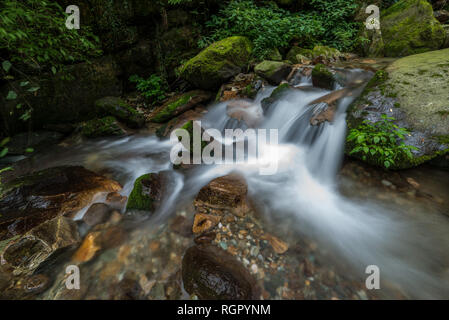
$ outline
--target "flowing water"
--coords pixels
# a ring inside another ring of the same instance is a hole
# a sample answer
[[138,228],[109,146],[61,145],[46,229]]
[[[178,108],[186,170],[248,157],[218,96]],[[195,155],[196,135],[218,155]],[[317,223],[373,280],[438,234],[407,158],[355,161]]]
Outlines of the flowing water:
[[[268,143],[262,147],[264,158],[263,164],[256,162],[198,166],[184,174],[173,169],[168,156],[172,145],[168,139],[160,140],[154,136],[138,135],[121,139],[97,141],[85,144],[53,161],[49,158],[40,160],[48,166],[67,164],[81,164],[92,170],[107,173],[125,186],[121,194],[129,195],[135,179],[145,173],[171,170],[173,178],[170,195],[165,198],[162,208],[151,220],[166,219],[175,208],[191,202],[197,192],[212,179],[233,172],[240,172],[247,180],[250,196],[257,201],[258,209],[274,219],[294,221],[290,226],[334,251],[334,255],[350,264],[354,273],[363,275],[368,265],[376,265],[380,268],[381,283],[393,283],[409,297],[426,298],[447,298],[449,287],[446,256],[449,245],[448,236],[449,224],[446,217],[427,217],[423,214],[407,214],[408,209],[377,203],[366,198],[362,201],[350,200],[339,193],[336,177],[342,161],[346,130],[345,113],[347,107],[360,92],[361,88],[351,96],[340,100],[333,123],[326,122],[318,126],[311,126],[309,120],[314,110],[307,104],[325,95],[330,91],[308,87],[311,78],[299,77],[295,82],[304,89],[292,90],[267,110],[259,128],[279,130],[279,145]],[[204,128],[215,128],[222,132],[227,128],[245,128],[244,124],[226,115],[226,102],[211,105],[208,112],[201,121]],[[260,100],[270,95],[274,88],[267,87],[260,91],[250,112],[258,116],[261,112]],[[273,175],[259,175],[259,166],[266,165],[267,161],[278,161],[278,172]],[[355,79],[368,77],[365,72],[354,70],[348,76]]]

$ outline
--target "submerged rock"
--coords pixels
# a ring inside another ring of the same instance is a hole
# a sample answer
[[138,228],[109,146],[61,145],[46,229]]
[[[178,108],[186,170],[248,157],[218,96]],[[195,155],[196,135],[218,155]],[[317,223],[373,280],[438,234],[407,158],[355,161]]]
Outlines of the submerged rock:
[[292,66],[284,62],[272,61],[266,60],[255,66],[255,71],[258,75],[267,80],[274,85],[279,85],[282,80],[286,79],[292,70]]
[[120,191],[121,187],[118,183],[78,166],[67,166],[47,169],[13,180],[1,186],[0,195],[0,206],[2,210],[0,217],[0,240],[23,234],[38,225],[57,216],[71,216],[90,203],[95,195],[102,192]]
[[207,245],[205,246],[194,246],[188,249],[185,254],[182,263],[182,277],[185,289],[190,294],[195,294],[201,299],[215,299],[250,300],[259,298],[259,293],[255,281],[245,267],[230,254],[214,246]]
[[152,113],[151,118],[151,122],[161,123],[166,122],[191,109],[200,104],[205,103],[211,99],[212,95],[208,92],[203,91],[199,90],[195,90],[174,97],[170,99]]
[[334,74],[324,65],[323,64],[319,64],[314,67],[314,68],[312,72],[312,81],[314,86],[320,88],[331,90],[334,88],[335,82]]
[[205,49],[196,56],[188,61],[181,69],[181,77],[196,87],[206,90],[212,90],[217,89],[220,85],[233,76],[243,71],[244,67],[248,65],[252,50],[252,43],[245,37],[233,36],[214,43]]
[[442,47],[445,37],[445,33],[441,25],[434,17],[432,6],[426,0],[401,0],[382,12],[381,15],[381,24],[383,40],[385,45],[384,51],[386,56],[391,57],[398,57],[416,54],[439,49]]
[[158,173],[152,173],[146,174],[140,177],[135,181],[133,189],[129,197],[128,202],[126,208],[127,211],[132,210],[153,211],[156,210],[159,206],[163,195],[163,191],[166,180],[166,172],[162,172]]
[[[365,119],[371,122],[380,121],[382,113],[394,117],[396,125],[410,130],[410,134],[404,137],[404,144],[416,147],[418,151],[412,151],[413,159],[398,159],[392,169],[409,168],[443,155],[449,151],[449,107],[447,103],[449,96],[448,82],[449,78],[449,48],[406,57],[395,61],[384,71],[378,71],[361,96],[350,107],[348,111],[348,128],[355,128]],[[374,160],[366,159],[369,163],[377,164]],[[349,144],[347,147],[347,151],[353,147]]]

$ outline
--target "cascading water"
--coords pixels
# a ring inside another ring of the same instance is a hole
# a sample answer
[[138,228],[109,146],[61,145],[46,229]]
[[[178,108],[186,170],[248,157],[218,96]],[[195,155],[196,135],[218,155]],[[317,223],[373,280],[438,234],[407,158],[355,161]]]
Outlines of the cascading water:
[[[318,126],[312,126],[309,121],[314,110],[309,104],[330,92],[310,87],[310,78],[298,77],[293,80],[302,88],[290,91],[267,109],[258,128],[279,129],[279,145],[264,145],[266,158],[278,162],[278,172],[273,175],[260,175],[257,162],[249,164],[244,162],[222,165],[197,166],[185,176],[173,170],[168,155],[172,144],[167,140],[162,141],[152,136],[135,136],[112,141],[100,141],[86,145],[72,152],[69,160],[58,161],[58,164],[69,164],[82,163],[88,168],[98,171],[107,170],[124,185],[123,194],[128,195],[136,178],[145,173],[171,170],[173,175],[171,192],[157,215],[159,219],[166,217],[175,207],[192,200],[199,189],[215,178],[236,170],[246,178],[251,197],[259,201],[260,210],[278,219],[293,217],[296,229],[335,250],[337,256],[343,257],[352,264],[354,272],[363,275],[368,265],[378,265],[382,279],[395,284],[411,297],[427,298],[436,297],[447,297],[449,284],[439,268],[448,248],[447,238],[438,231],[448,227],[447,221],[437,218],[425,223],[418,218],[412,220],[375,203],[351,201],[340,195],[336,186],[336,174],[342,160],[346,128],[345,117],[346,109],[362,88],[355,90],[351,96],[340,99],[333,123],[325,122]],[[201,121],[204,128],[214,128],[222,131],[227,128],[246,128],[243,122],[229,117],[226,111],[227,103],[219,103],[210,107],[208,112]],[[266,87],[260,91],[251,108],[245,110],[257,119],[262,111],[261,100],[269,96],[274,88]],[[366,81],[367,73],[356,69],[348,74],[349,82],[361,77]]]

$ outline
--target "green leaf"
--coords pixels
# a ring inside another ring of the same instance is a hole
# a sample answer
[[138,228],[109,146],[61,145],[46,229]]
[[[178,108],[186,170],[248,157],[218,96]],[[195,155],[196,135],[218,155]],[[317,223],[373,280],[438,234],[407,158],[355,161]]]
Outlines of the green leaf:
[[23,81],[25,82],[21,82],[20,85],[22,87],[26,86],[30,83],[27,81]]
[[35,92],[39,90],[41,88],[39,87],[32,87],[27,90],[29,92]]
[[375,136],[374,138],[374,142],[375,144],[379,143],[380,139],[378,136]]
[[51,69],[53,74],[56,74],[57,71],[55,67],[53,66]]
[[7,60],[6,60],[2,62],[2,67],[5,72],[8,73],[12,66],[12,64]]
[[30,147],[28,149],[27,147],[25,151],[26,153],[30,153],[34,152],[34,149]]
[[16,92],[11,90],[12,91],[9,91],[7,96],[6,99],[9,100],[13,100],[17,99],[17,94]]
[[3,148],[0,152],[0,158],[4,157],[8,152],[8,148],[7,147]]
[[389,161],[385,161],[384,164],[385,168],[387,168],[387,170],[390,166],[390,162]]

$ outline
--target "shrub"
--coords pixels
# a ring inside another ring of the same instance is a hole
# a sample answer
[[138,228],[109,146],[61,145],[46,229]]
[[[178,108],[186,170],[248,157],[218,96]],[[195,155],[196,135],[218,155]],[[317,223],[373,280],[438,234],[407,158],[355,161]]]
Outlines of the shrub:
[[404,142],[405,135],[410,133],[406,128],[400,128],[394,124],[394,118],[383,114],[381,120],[375,123],[365,120],[356,128],[351,129],[346,141],[353,143],[354,146],[349,155],[357,155],[364,161],[369,160],[374,163],[388,169],[398,161],[405,158],[413,159],[412,150],[418,150],[416,147],[405,145]]
[[136,83],[136,87],[138,91],[142,94],[142,96],[149,100],[152,106],[161,102],[166,98],[165,93],[167,89],[167,85],[165,81],[157,75],[153,74],[147,79],[143,79],[137,75],[132,75],[129,79],[131,82]]

